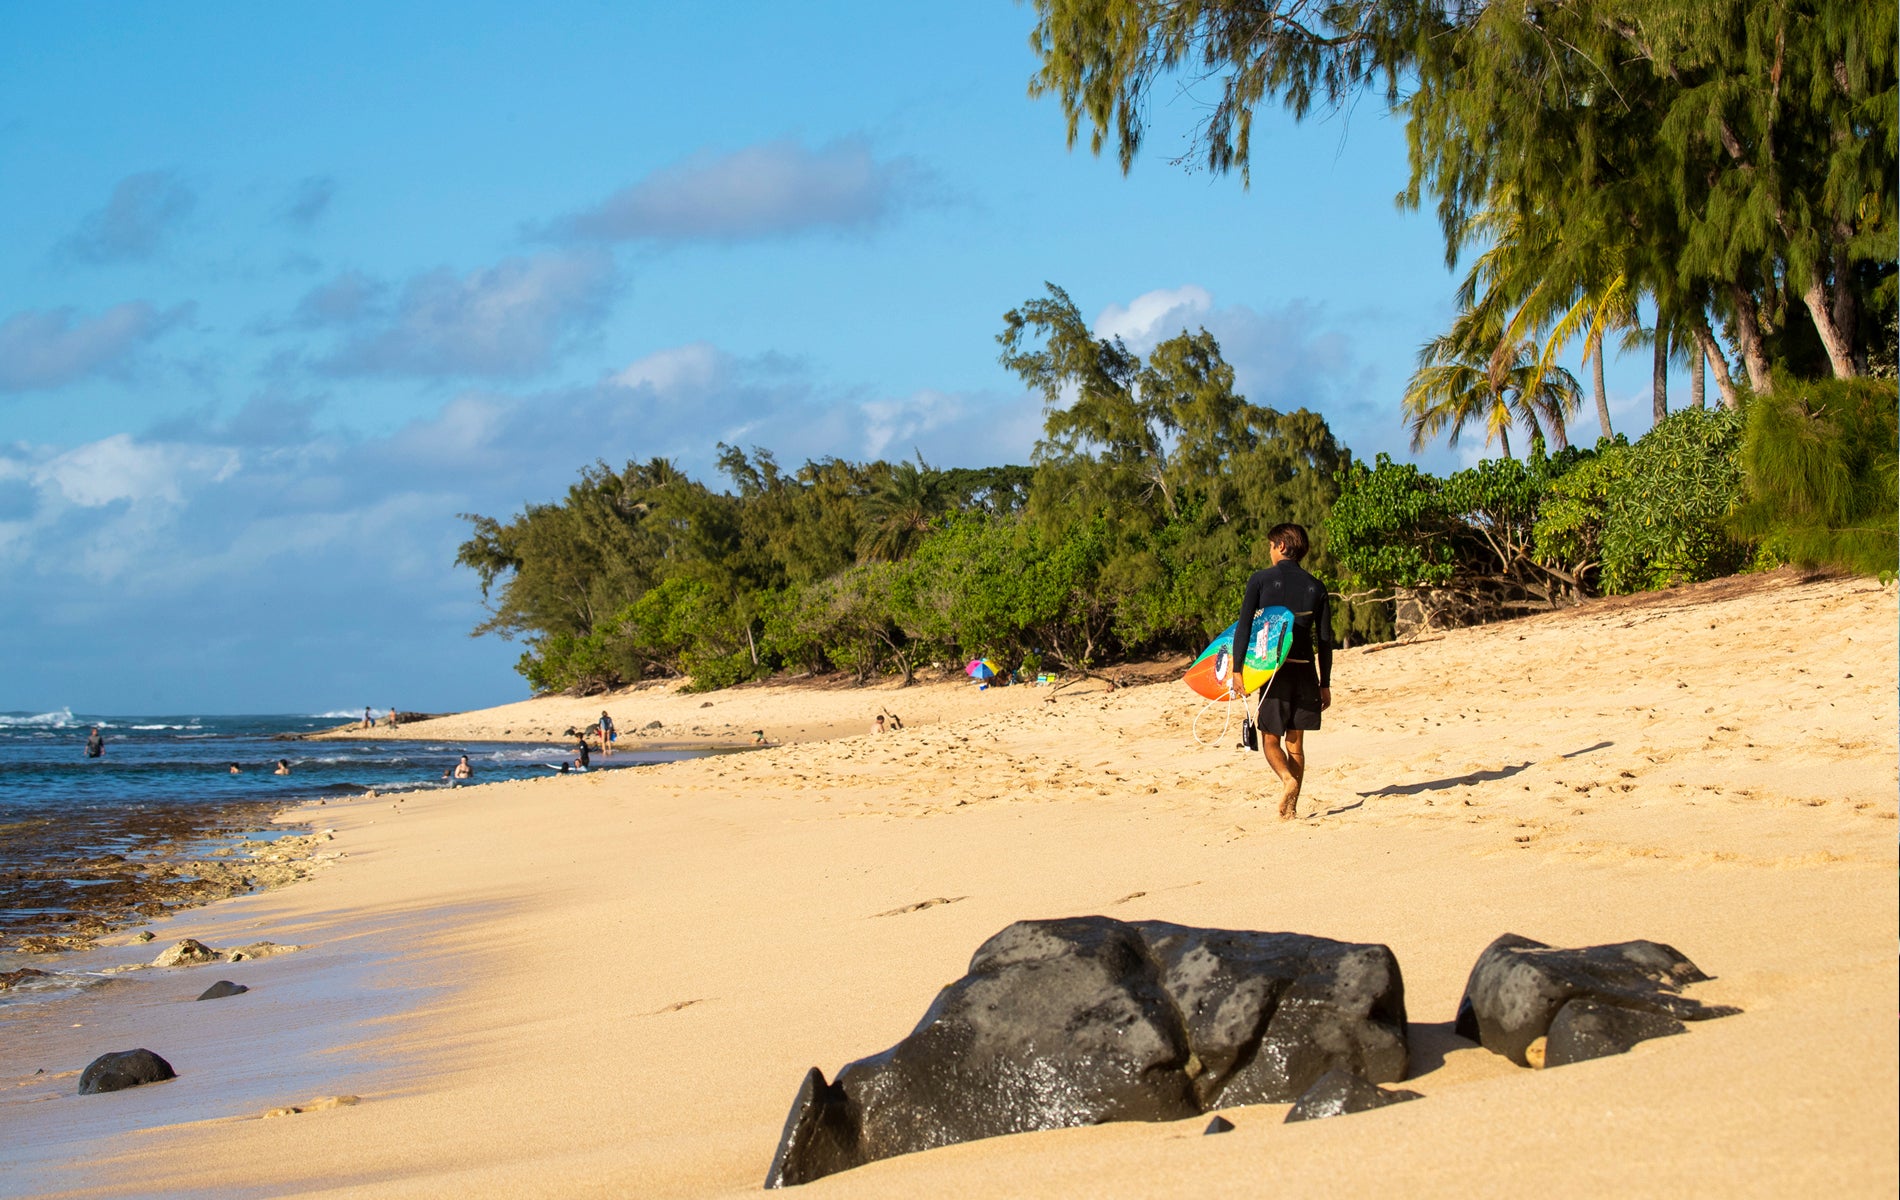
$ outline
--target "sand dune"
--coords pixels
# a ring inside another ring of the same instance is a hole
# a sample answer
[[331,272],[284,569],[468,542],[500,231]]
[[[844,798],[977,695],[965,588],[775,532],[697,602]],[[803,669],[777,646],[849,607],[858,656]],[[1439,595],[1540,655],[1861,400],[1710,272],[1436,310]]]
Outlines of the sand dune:
[[[309,884],[218,905],[168,922],[160,937],[271,938],[311,948],[274,960],[153,978],[7,1030],[12,1093],[0,1121],[52,1145],[33,1181],[81,1195],[239,1194],[735,1197],[758,1189],[800,1075],[890,1046],[990,933],[1021,917],[1099,914],[1295,932],[1390,944],[1402,963],[1412,1026],[1416,1103],[1335,1121],[1280,1125],[1285,1105],[1230,1110],[1234,1133],[1200,1138],[1201,1123],[1129,1124],[994,1139],[865,1166],[808,1186],[813,1196],[1415,1195],[1895,1193],[1896,1131],[1896,621],[1895,589],[1864,580],[1805,581],[1785,572],[1339,655],[1334,709],[1312,740],[1307,794],[1293,823],[1275,819],[1276,792],[1257,758],[1191,737],[1198,701],[1177,684],[1071,694],[1044,704],[1035,689],[746,690],[651,710],[749,728],[862,729],[880,706],[897,708],[913,728],[621,772],[380,798],[314,809],[349,857]],[[1674,944],[1715,977],[1694,994],[1742,1013],[1588,1064],[1523,1071],[1451,1034],[1467,971],[1491,938],[1508,930],[1564,946],[1649,938]],[[179,1080],[113,1097],[56,1096],[31,1067],[78,1068],[86,1054],[147,1044],[173,1060]],[[573,720],[565,701],[464,715],[459,737]],[[218,1018],[173,1001],[222,971],[254,988]],[[363,1103],[268,1121],[264,1109],[348,1091]]]

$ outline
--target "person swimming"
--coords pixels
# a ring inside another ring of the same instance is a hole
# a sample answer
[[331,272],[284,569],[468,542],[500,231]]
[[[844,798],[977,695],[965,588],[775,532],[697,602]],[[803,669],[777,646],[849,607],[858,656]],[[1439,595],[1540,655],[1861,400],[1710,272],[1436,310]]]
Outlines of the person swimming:
[[279,758],[272,774],[280,776],[287,776],[292,773],[288,760]]
[[242,769],[237,762],[230,762],[228,768],[228,773],[233,775],[242,774]]

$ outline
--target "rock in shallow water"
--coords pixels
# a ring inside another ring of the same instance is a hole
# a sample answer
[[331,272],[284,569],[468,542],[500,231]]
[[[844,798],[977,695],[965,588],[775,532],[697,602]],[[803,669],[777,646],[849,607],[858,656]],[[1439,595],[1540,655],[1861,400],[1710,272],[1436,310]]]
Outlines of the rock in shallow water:
[[1285,1117],[1286,1124],[1353,1114],[1421,1098],[1419,1093],[1402,1089],[1382,1089],[1351,1073],[1336,1069],[1327,1072],[1301,1094]]
[[81,1075],[77,1094],[84,1095],[105,1093],[176,1078],[176,1073],[167,1061],[150,1050],[142,1048],[102,1055],[87,1066]]
[[1508,933],[1487,946],[1472,970],[1456,1019],[1455,1032],[1521,1065],[1532,1065],[1527,1053],[1534,1041],[1545,1039],[1542,1065],[1555,1066],[1624,1052],[1639,1041],[1684,1031],[1680,1022],[1734,1015],[1740,1009],[1708,1005],[1681,995],[1681,987],[1711,978],[1672,947],[1647,940],[1563,950]]
[[246,986],[227,980],[222,980],[213,984],[195,999],[200,1001],[227,998],[245,993],[250,989]]
[[1175,1120],[1227,1105],[1292,1100],[1329,1069],[1342,1068],[1382,1080],[1402,1079],[1408,1064],[1402,979],[1389,949],[1292,934],[1200,929],[1159,922],[1126,923],[1103,917],[1017,922],[979,946],[966,975],[942,990],[911,1035],[881,1054],[849,1064],[829,1084],[815,1067],[801,1085],[765,1183],[769,1188],[803,1183],[880,1158],[1004,1134],[1122,1120]]

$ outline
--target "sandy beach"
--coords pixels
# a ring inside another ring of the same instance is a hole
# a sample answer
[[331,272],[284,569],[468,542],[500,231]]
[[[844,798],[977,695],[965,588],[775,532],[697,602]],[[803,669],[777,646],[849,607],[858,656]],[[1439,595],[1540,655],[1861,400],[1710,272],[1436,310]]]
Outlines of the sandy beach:
[[[1341,652],[1298,821],[1276,819],[1277,790],[1257,757],[1192,736],[1199,700],[1178,684],[1047,689],[757,687],[700,696],[662,687],[607,698],[537,700],[393,731],[396,736],[534,740],[612,710],[623,733],[657,720],[668,740],[741,741],[762,727],[781,747],[621,771],[337,801],[284,814],[321,831],[336,858],[307,882],[198,909],[73,960],[91,969],[140,963],[182,936],[225,947],[266,939],[303,949],[259,961],[131,972],[73,1001],[0,1010],[0,1193],[57,1195],[734,1196],[757,1193],[801,1076],[883,1050],[905,1034],[981,941],[1016,919],[1091,914],[1309,934],[1390,945],[1404,971],[1417,1103],[1331,1121],[1283,1126],[1284,1105],[1228,1109],[1234,1133],[1205,1139],[1197,1122],[1107,1125],[994,1139],[874,1163],[806,1186],[813,1197],[1291,1195],[1893,1195],[1900,1183],[1896,842],[1896,593],[1892,584],[1782,572],[1617,600],[1422,641]],[[1507,930],[1565,947],[1645,938],[1672,944],[1714,977],[1691,994],[1744,1011],[1614,1057],[1546,1071],[1526,1070],[1452,1035],[1452,1018],[1473,959]],[[78,1069],[99,1052],[149,1046],[178,1068],[177,1080],[100,1097],[73,1096]],[[246,996],[192,1003],[216,978],[250,985]],[[869,734],[879,710],[901,713],[904,732]]]

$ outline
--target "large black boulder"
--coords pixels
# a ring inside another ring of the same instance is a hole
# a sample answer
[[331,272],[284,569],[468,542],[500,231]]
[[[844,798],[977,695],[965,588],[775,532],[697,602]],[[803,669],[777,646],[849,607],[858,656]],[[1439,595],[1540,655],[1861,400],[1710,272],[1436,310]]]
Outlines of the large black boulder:
[[1293,1099],[1329,1069],[1339,1067],[1385,1081],[1402,1078],[1408,1065],[1403,984],[1390,950],[1300,935],[1200,929],[1159,922],[1125,923],[1101,916],[1015,923],[978,947],[966,975],[943,989],[910,1035],[885,1052],[847,1064],[830,1083],[816,1067],[808,1073],[790,1112],[765,1185],[800,1184],[877,1159],[991,1136],[1120,1120],[1175,1120],[1227,1105]]
[[1345,1071],[1334,1069],[1324,1074],[1299,1096],[1285,1117],[1286,1124],[1353,1114],[1422,1098],[1419,1093],[1404,1089],[1382,1089],[1362,1078]]
[[132,1050],[105,1054],[91,1062],[81,1073],[78,1094],[86,1095],[110,1092],[175,1078],[176,1073],[167,1061],[150,1050],[141,1048]]
[[1707,1005],[1681,994],[1682,987],[1711,978],[1673,947],[1643,940],[1573,949],[1554,948],[1528,938],[1506,933],[1488,946],[1473,967],[1456,1017],[1455,1032],[1521,1065],[1531,1065],[1525,1052],[1538,1038],[1547,1038],[1543,1065],[1554,1066],[1624,1052],[1641,1040],[1682,1032],[1681,1022],[1732,1015],[1740,1009]]

